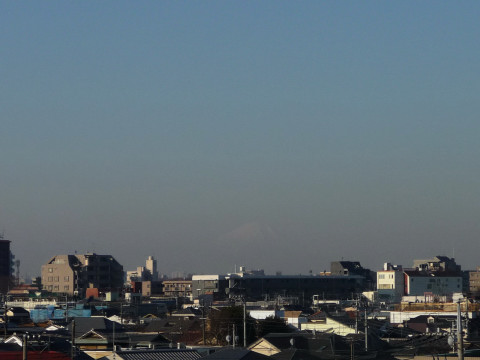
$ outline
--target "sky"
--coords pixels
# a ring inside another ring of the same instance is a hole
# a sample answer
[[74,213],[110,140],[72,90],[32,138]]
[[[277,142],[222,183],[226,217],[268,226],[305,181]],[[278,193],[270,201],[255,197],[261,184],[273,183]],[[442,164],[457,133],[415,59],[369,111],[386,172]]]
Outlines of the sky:
[[0,227],[21,264],[21,276],[39,276],[41,265],[57,254],[94,252],[113,255],[128,271],[142,265],[149,254],[157,258],[160,273],[231,273],[236,266],[295,274],[329,270],[331,260],[355,260],[376,271],[386,262],[411,266],[414,259],[443,255],[454,256],[464,269],[475,269],[479,262],[480,162],[480,24],[479,1],[196,1],[0,1]]

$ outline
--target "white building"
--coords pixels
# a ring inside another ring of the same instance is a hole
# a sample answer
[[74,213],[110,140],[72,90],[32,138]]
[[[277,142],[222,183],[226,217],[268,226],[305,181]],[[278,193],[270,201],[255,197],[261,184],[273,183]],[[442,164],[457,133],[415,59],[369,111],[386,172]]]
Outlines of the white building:
[[151,276],[151,280],[155,281],[158,280],[157,261],[152,257],[154,256],[148,256],[147,261],[146,259],[146,264],[145,268],[150,272]]
[[400,301],[405,291],[405,278],[404,273],[401,266],[397,265],[392,265],[389,263],[384,263],[384,270],[377,272],[377,285],[378,299],[381,301],[396,302]]

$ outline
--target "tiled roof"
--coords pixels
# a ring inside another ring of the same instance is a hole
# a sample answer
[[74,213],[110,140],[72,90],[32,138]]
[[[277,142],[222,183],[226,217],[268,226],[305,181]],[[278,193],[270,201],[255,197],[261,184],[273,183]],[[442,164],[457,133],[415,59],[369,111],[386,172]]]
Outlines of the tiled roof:
[[200,316],[202,313],[202,311],[198,309],[195,309],[191,307],[188,308],[179,310],[172,313],[172,316]]
[[325,320],[326,318],[326,314],[324,312],[320,311],[317,312],[313,314],[308,317],[308,320],[312,321]]
[[[278,353],[271,356],[271,358],[275,359],[276,360],[319,360],[319,354],[311,353],[310,351],[301,349],[300,349],[293,348],[291,349],[284,350]],[[329,348],[325,353],[329,354],[330,350]]]
[[268,356],[261,354],[245,349],[224,349],[226,350],[221,350],[209,355],[204,358],[206,360],[268,360],[272,360]]
[[[124,329],[123,325],[115,323],[111,321],[104,317],[90,317],[75,317],[75,334],[77,337],[82,335],[93,329],[94,330],[98,330],[106,332],[113,332],[113,327],[115,324],[115,331],[120,333]],[[67,328],[71,333],[72,325],[71,321]]]
[[[266,335],[263,339],[267,341],[280,350],[290,349],[293,347],[297,349],[313,350],[313,351],[331,346],[332,337],[335,337],[336,348],[339,349],[345,347],[344,340],[339,336],[332,333],[320,333],[314,334],[301,332],[303,333],[287,333],[283,334],[277,333],[271,333]],[[290,340],[294,339],[294,344],[292,347]]]
[[117,359],[132,360],[198,360],[201,356],[197,351],[193,350],[186,350],[168,349],[163,350],[139,350],[119,351],[115,354]]

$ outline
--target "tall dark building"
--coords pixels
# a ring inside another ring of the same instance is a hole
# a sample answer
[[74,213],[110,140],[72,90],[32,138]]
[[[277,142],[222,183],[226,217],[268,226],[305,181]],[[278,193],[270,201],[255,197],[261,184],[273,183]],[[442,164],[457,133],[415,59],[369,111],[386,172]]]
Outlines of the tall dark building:
[[0,235],[0,293],[4,294],[8,292],[9,287],[11,279],[11,262],[10,241],[5,239]]

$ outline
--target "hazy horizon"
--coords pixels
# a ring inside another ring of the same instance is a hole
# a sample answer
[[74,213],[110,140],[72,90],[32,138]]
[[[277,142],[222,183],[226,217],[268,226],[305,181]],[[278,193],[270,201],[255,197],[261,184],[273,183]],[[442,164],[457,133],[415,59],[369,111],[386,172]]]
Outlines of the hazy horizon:
[[358,260],[364,266],[378,271],[386,261],[410,266],[414,259],[441,255],[454,256],[463,269],[474,269],[478,262],[479,165],[480,3],[473,1],[449,2],[421,1],[384,2],[278,1],[189,1],[0,2],[0,90],[1,128],[0,226],[21,264],[20,274],[39,275],[41,265],[57,254],[93,252],[113,255],[127,271],[143,264],[148,255],[156,256],[159,272],[226,273],[241,265],[289,274],[328,271],[331,260]]

